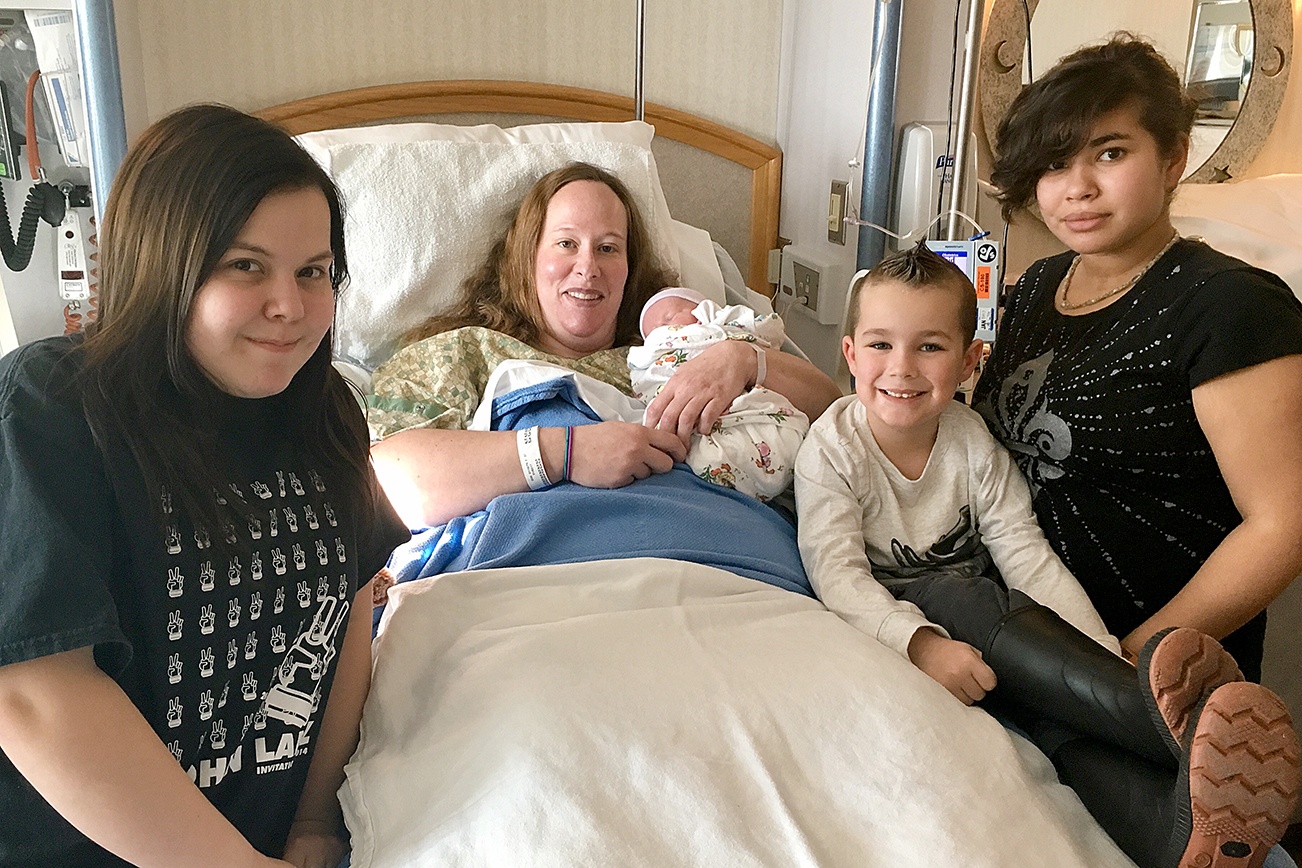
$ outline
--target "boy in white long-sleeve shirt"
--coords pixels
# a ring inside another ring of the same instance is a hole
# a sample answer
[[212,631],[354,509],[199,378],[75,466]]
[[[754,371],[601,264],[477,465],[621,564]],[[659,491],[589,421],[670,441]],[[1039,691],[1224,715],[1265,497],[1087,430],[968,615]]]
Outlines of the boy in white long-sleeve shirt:
[[[908,659],[967,705],[989,696],[1054,762],[1064,746],[1121,761],[1075,769],[1063,782],[1103,797],[1085,803],[1139,808],[1100,820],[1115,836],[1187,838],[1194,794],[1186,782],[1194,755],[1219,736],[1218,721],[1201,719],[1206,698],[1218,687],[1233,691],[1242,677],[1232,657],[1212,638],[1187,627],[1162,631],[1146,642],[1135,667],[1126,661],[1081,587],[1053,552],[1035,521],[1027,484],[975,412],[954,400],[958,385],[973,373],[983,347],[974,337],[976,292],[961,270],[921,245],[888,258],[852,283],[850,330],[842,345],[857,392],[836,402],[812,425],[795,463],[799,546],[813,589],[828,608]],[[1244,750],[1228,761],[1224,774],[1253,776],[1266,766]]]
[[977,651],[1009,605],[1009,587],[1045,605],[1112,652],[1121,651],[1084,592],[1048,544],[1035,519],[1026,482],[976,412],[953,399],[959,384],[972,374],[983,350],[975,331],[975,291],[959,269],[923,247],[890,259],[857,281],[852,290],[850,334],[842,342],[857,393],[839,400],[812,426],[796,462],[796,492],[801,552],[814,589],[826,606],[910,660],[967,704],[980,699],[996,684],[994,674]]

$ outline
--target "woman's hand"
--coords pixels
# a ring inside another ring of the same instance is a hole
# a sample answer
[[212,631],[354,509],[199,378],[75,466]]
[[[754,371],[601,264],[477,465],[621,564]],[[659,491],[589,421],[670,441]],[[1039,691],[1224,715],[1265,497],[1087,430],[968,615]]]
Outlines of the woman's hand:
[[[679,367],[647,409],[646,422],[648,426],[675,433],[689,446],[693,432],[708,433],[737,397],[748,387],[753,385],[758,371],[758,358],[753,346],[746,341],[726,340],[712,346]],[[767,349],[764,387],[785,397],[812,421],[818,418],[831,403],[841,397],[840,391],[829,377],[807,360],[775,349]]]
[[684,445],[690,445],[693,432],[708,433],[737,397],[754,384],[758,369],[757,353],[746,341],[723,340],[709,347],[679,367],[648,407],[645,421],[648,427],[675,433]]
[[591,425],[576,426],[572,430],[572,448],[569,479],[578,484],[593,488],[618,488],[657,473],[667,472],[675,462],[685,462],[687,448],[676,434],[628,422],[610,421]]
[[309,820],[296,820],[290,830],[283,858],[284,862],[300,868],[336,868],[342,860],[347,850],[343,841],[327,823]]

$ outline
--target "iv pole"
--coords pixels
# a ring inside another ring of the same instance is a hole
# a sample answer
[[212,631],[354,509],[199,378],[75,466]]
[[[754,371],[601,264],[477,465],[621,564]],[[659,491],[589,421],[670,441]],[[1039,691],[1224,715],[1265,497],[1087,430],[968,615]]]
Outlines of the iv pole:
[[644,120],[643,82],[644,78],[644,39],[645,17],[645,0],[637,0],[636,9],[635,69],[634,110],[636,120],[640,121]]
[[[876,58],[869,100],[860,192],[860,219],[880,225],[888,224],[895,128],[895,103],[903,0],[877,0],[873,22],[872,56]],[[857,269],[873,268],[885,255],[885,237],[881,232],[863,225],[860,229],[857,251]]]
[[950,211],[946,225],[946,240],[961,240],[959,224],[960,218],[956,212],[965,211],[965,193],[970,134],[972,126],[972,113],[975,97],[980,40],[983,16],[984,0],[969,0],[969,13],[964,50],[964,61],[958,117],[955,130],[956,140],[950,194]]
[[125,155],[127,148],[125,113],[112,0],[73,0],[73,14],[81,65],[84,100],[87,118],[91,160],[91,182],[96,220],[102,220],[104,207],[113,178]]

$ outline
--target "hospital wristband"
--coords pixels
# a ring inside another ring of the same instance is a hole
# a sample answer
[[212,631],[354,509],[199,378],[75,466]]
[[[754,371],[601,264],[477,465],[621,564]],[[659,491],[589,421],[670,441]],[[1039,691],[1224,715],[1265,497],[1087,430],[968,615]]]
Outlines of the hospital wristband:
[[526,483],[530,489],[535,491],[551,485],[541,453],[540,430],[538,426],[517,430],[517,450]]
[[752,388],[758,388],[762,387],[766,376],[766,354],[764,348],[756,342],[748,342],[750,346],[754,349],[757,355],[757,365],[755,381]]

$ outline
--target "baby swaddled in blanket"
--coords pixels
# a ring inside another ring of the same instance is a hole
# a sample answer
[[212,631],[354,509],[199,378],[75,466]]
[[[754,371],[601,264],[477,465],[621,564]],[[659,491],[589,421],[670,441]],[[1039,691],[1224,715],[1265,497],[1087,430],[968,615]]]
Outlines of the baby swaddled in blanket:
[[792,482],[795,458],[809,427],[809,418],[782,395],[763,387],[766,349],[779,349],[785,337],[782,319],[775,314],[761,314],[743,305],[720,306],[690,288],[670,287],[652,296],[643,307],[640,322],[644,345],[629,349],[628,361],[634,396],[647,401],[653,400],[679,366],[721,340],[745,341],[757,351],[756,379],[750,390],[736,398],[707,434],[694,433],[686,462],[699,477],[767,501],[786,490]]

